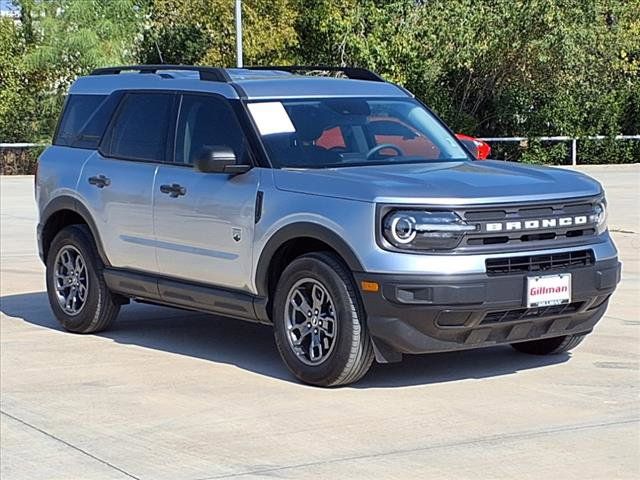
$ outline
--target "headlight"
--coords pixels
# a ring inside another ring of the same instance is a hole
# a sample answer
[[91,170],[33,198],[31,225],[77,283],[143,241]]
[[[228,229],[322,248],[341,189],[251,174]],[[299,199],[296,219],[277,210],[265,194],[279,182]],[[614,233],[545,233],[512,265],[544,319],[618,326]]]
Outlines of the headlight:
[[590,220],[594,225],[596,229],[597,234],[603,233],[607,228],[607,217],[608,217],[606,205],[606,201],[603,201],[596,205],[594,209],[594,212],[591,216]]
[[382,225],[383,238],[396,248],[406,250],[443,250],[455,248],[460,242],[465,232],[471,232],[476,230],[476,226],[466,224],[459,216],[452,212],[434,212],[415,210],[393,210],[383,216]]

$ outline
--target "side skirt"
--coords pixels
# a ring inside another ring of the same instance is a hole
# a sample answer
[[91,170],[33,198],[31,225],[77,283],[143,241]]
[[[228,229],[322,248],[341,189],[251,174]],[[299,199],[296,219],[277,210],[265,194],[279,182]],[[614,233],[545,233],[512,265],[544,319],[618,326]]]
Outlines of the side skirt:
[[269,323],[262,313],[265,309],[266,298],[235,290],[227,289],[144,273],[119,269],[105,268],[103,272],[106,284],[111,291],[130,298],[163,305],[216,314],[263,323]]

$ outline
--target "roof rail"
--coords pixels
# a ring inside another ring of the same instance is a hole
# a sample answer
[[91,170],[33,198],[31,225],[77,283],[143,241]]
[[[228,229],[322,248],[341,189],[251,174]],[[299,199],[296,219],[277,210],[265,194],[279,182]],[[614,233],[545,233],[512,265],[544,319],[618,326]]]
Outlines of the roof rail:
[[382,77],[368,69],[357,67],[345,67],[325,66],[321,65],[315,66],[306,66],[295,65],[291,66],[256,66],[244,67],[251,70],[275,70],[289,72],[289,73],[302,72],[324,71],[331,72],[342,72],[347,78],[352,79],[373,81],[380,82],[386,82]]
[[139,73],[155,73],[159,71],[174,70],[191,71],[195,71],[199,73],[200,80],[213,81],[228,83],[232,81],[227,72],[222,68],[203,66],[181,65],[172,65],[166,64],[156,65],[152,64],[150,65],[132,65],[98,68],[93,70],[89,75],[100,75],[119,74],[124,71],[136,71]]

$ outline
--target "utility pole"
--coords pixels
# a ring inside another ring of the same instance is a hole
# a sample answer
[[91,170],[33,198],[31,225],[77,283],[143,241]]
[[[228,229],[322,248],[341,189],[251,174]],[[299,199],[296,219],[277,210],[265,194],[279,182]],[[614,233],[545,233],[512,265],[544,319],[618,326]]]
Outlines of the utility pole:
[[242,0],[235,0],[235,16],[236,38],[236,50],[237,68],[243,68],[243,58],[242,35]]

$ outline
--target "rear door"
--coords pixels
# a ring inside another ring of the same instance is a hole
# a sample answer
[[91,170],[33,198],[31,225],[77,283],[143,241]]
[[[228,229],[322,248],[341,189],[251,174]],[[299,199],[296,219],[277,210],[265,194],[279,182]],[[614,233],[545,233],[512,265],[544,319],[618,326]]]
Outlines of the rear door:
[[158,165],[166,160],[167,141],[176,95],[171,93],[130,92],[123,94],[111,123],[101,142],[99,150],[94,153],[85,165],[79,180],[78,190],[94,219],[111,266],[157,273],[158,268],[155,252],[152,205],[154,180]]
[[252,258],[256,197],[259,185],[260,169],[255,168],[244,174],[233,176],[228,174],[206,173],[195,171],[192,165],[194,156],[203,146],[225,146],[233,150],[239,163],[251,163],[250,150],[243,131],[228,100],[216,95],[196,94],[185,94],[181,97],[175,135],[175,164],[159,166],[153,191],[154,201],[154,221],[157,243],[157,256],[160,270],[164,275],[181,278],[193,282],[210,284],[228,288],[249,290],[252,271]]

